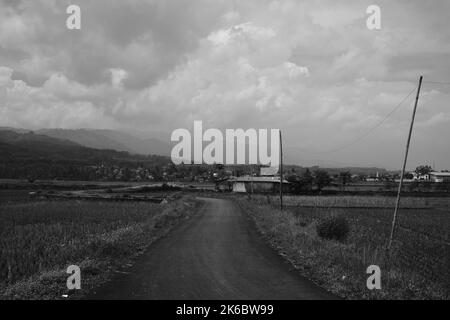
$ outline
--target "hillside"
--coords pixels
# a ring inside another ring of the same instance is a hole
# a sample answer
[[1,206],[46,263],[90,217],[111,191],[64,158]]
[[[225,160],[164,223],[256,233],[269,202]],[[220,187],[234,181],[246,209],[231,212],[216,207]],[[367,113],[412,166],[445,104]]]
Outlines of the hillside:
[[154,138],[141,139],[130,134],[119,131],[111,130],[87,129],[41,129],[36,131],[37,133],[46,135],[51,137],[68,140],[89,148],[102,149],[109,149],[137,154],[146,155],[150,154],[167,156],[170,155],[170,144]]
[[41,134],[36,134],[32,132],[23,133],[19,133],[12,131],[4,130],[0,130],[0,157],[7,157],[12,159],[27,158],[31,160],[39,158],[43,158],[51,160],[66,160],[68,161],[79,160],[87,162],[92,161],[99,161],[99,160],[112,162],[117,161],[130,161],[132,162],[147,161],[154,158],[159,158],[169,160],[167,157],[136,155],[123,151],[112,150],[104,148],[98,149],[86,147],[66,139],[60,139]]

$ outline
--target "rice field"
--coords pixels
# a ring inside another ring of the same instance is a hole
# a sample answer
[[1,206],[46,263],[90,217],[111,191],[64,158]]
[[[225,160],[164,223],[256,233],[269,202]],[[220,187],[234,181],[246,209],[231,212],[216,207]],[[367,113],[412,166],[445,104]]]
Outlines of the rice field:
[[[359,207],[376,208],[394,208],[396,199],[395,197],[378,196],[349,196],[345,195],[341,196],[289,196],[284,196],[284,201],[287,206],[301,206],[324,207],[341,207],[348,208],[350,207],[355,208]],[[425,198],[415,197],[401,197],[401,206],[408,208],[433,208],[437,207],[449,210],[450,212],[450,197],[429,197]],[[272,197],[272,201],[276,201],[276,197]]]
[[[345,297],[354,298],[398,298],[405,299],[450,298],[450,213],[449,198],[405,198],[399,212],[394,245],[388,258],[386,254],[386,246],[389,238],[395,198],[387,197],[355,196],[297,196],[286,197],[287,209],[279,213],[277,197],[255,196],[250,204],[245,204],[249,210],[254,210],[252,216],[263,231],[267,233],[274,243],[293,260],[306,267],[311,276],[317,277],[317,281],[326,282],[328,287]],[[336,243],[319,239],[316,233],[315,227],[319,221],[330,215],[344,216],[349,221],[350,231],[348,239],[343,243]],[[379,265],[385,272],[385,289],[381,292],[369,292],[365,287],[365,268],[372,264]]]
[[175,222],[186,214],[187,210],[181,210],[185,204],[182,200],[163,205],[150,203],[132,202],[83,201],[71,200],[30,200],[20,193],[10,193],[0,192],[0,289],[32,276],[53,270],[63,270],[72,264],[76,264],[87,259],[119,259],[130,256],[151,237],[155,236],[156,232]]

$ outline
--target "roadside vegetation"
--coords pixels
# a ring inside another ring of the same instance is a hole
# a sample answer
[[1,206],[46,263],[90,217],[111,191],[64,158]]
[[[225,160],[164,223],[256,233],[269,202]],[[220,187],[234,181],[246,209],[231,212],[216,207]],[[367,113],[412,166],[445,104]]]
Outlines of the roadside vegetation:
[[66,285],[66,270],[69,265],[78,265],[81,269],[82,289],[75,294],[80,297],[93,287],[107,280],[115,273],[131,265],[134,259],[154,241],[163,236],[175,225],[181,221],[187,219],[195,213],[197,202],[191,196],[181,196],[171,202],[164,204],[158,204],[138,202],[117,202],[66,200],[53,200],[20,201],[22,194],[16,201],[1,201],[0,206],[0,299],[54,299],[73,292],[68,292]]
[[[428,208],[400,210],[396,240],[388,257],[386,253],[386,246],[390,230],[390,223],[393,211],[387,205],[392,202],[392,198],[372,197],[335,197],[292,197],[285,200],[290,205],[283,211],[279,210],[275,196],[253,196],[250,201],[238,198],[238,202],[254,221],[259,231],[274,248],[303,274],[321,286],[342,297],[352,299],[450,299],[450,219],[447,199],[412,199],[408,206],[419,204]],[[369,275],[366,271],[369,265],[378,265],[381,269],[382,290],[368,290],[366,284]],[[404,204],[408,205],[407,198]]]

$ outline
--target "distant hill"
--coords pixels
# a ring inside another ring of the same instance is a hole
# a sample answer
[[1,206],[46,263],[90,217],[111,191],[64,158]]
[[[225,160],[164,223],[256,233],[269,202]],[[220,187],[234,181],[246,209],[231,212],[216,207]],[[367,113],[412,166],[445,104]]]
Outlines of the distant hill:
[[338,168],[334,167],[327,167],[315,166],[309,167],[305,166],[289,165],[289,164],[285,166],[285,171],[287,175],[293,169],[299,173],[303,173],[307,168],[312,171],[319,169],[327,171],[329,174],[334,175],[344,172],[348,171],[352,174],[369,176],[378,174],[382,175],[392,173],[384,168],[370,167],[342,167]]
[[[136,135],[114,130],[94,129],[40,129],[33,132],[29,130],[5,127],[0,127],[0,131],[3,138],[0,137],[0,141],[23,147],[31,146],[35,153],[39,149],[45,153],[51,149],[48,145],[56,144],[60,147],[55,149],[61,151],[61,147],[67,147],[68,145],[101,150],[112,150],[137,155],[156,155],[169,157],[171,152],[171,142],[151,137],[147,138],[142,133],[137,136]],[[386,169],[373,167],[362,167],[350,166],[330,160],[329,161],[311,160],[304,159],[302,154],[299,150],[286,147],[284,163],[288,165],[298,163],[303,164],[297,168],[318,166],[324,168],[332,174],[337,174],[342,171],[349,171],[353,174],[370,175],[386,173]],[[39,145],[32,145],[35,141],[39,141]],[[74,154],[74,158],[78,158],[78,154]],[[165,135],[159,134],[159,138]],[[304,155],[308,156],[306,150]],[[46,148],[43,144],[47,144]]]
[[33,157],[33,153],[25,148],[20,147],[9,144],[2,141],[0,141],[0,159],[3,160],[9,160],[20,159],[31,158]]
[[31,130],[19,128],[8,127],[4,127],[0,126],[0,131],[12,131],[18,133],[27,133],[33,131]]
[[345,167],[343,168],[326,168],[325,170],[329,172],[331,174],[340,174],[338,173],[347,171],[353,174],[359,175],[374,176],[378,173],[378,174],[382,175],[390,173],[389,171],[383,168],[373,167]]
[[151,154],[169,156],[171,152],[170,140],[166,142],[156,138],[151,137],[145,138],[139,138],[133,135],[119,131],[111,130],[90,130],[93,132],[102,136],[107,137],[124,145],[131,149],[130,152],[138,154]]
[[[98,149],[86,147],[69,140],[56,138],[42,134],[37,134],[32,132],[20,133],[14,131],[4,130],[0,130],[0,159],[33,161],[41,159],[69,161],[69,162],[80,161],[87,163],[96,163],[104,161],[109,163],[122,161],[133,162],[146,161],[152,159],[147,156],[141,155],[133,155],[127,152],[108,149]],[[162,159],[169,160],[165,157],[159,157]]]
[[109,149],[128,152],[134,154],[148,155],[150,154],[168,156],[170,155],[170,144],[154,138],[143,139],[120,131],[110,130],[86,129],[77,129],[73,130],[69,129],[40,129],[35,132],[41,134],[56,138],[65,139],[90,148],[103,149]]
[[156,155],[141,155],[133,154],[123,151],[89,148],[69,140],[56,138],[37,133],[6,130],[0,130],[0,178],[11,179],[57,179],[80,180],[111,180],[130,181],[139,178],[148,179],[150,172],[154,172],[161,177],[161,168],[170,163],[170,158]]
[[80,129],[73,130],[65,129],[41,129],[36,131],[36,133],[59,139],[62,139],[70,141],[86,147],[97,149],[108,149],[128,152],[132,152],[131,148],[124,145],[113,139],[111,139],[104,135],[96,133],[94,130]]
[[17,145],[18,144],[24,144],[36,142],[47,143],[59,145],[64,146],[81,146],[74,142],[64,139],[56,138],[41,134],[36,134],[32,131],[24,132],[22,133],[14,131],[6,130],[0,130],[0,140],[4,142]]

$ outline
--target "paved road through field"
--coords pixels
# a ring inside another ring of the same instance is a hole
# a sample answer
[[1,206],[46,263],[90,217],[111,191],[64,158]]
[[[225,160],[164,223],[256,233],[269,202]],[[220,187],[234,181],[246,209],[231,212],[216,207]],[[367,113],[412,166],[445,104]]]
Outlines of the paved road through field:
[[172,230],[169,235],[155,242],[136,262],[134,266],[94,292],[88,299],[334,299],[332,295],[298,274],[293,268],[276,254],[261,238],[252,223],[233,201],[224,199],[200,198],[204,203],[199,212],[191,219]]

